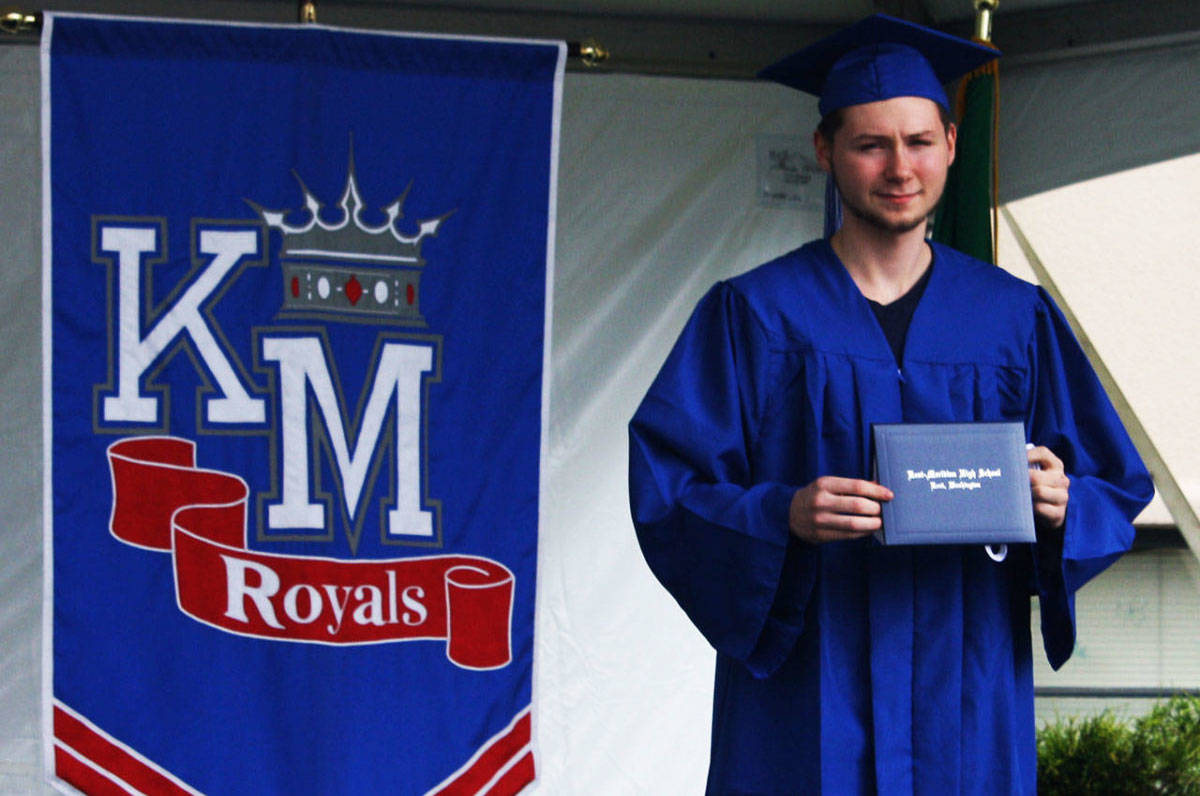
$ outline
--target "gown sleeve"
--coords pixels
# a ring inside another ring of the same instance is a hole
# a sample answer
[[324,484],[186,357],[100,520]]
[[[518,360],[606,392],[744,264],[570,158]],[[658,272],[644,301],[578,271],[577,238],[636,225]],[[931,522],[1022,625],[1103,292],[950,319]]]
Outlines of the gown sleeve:
[[772,385],[772,358],[768,335],[739,294],[725,282],[714,287],[700,302],[630,424],[629,488],[632,514],[641,549],[652,571],[716,650],[743,662],[755,676],[766,677],[786,659],[802,630],[804,609],[815,578],[816,550],[788,533],[788,510],[797,485],[757,480],[753,460],[756,431]]
[[1034,584],[1039,597],[1043,642],[1051,667],[1059,669],[1071,655],[1075,641],[1075,592],[1132,546],[1134,535],[1132,520],[1154,495],[1153,483],[1105,392],[1058,307],[1042,289],[1032,354],[1034,360],[1031,423],[1031,442],[1049,447],[1063,462],[1070,481],[1068,506],[1061,534],[1040,534],[1035,550]]

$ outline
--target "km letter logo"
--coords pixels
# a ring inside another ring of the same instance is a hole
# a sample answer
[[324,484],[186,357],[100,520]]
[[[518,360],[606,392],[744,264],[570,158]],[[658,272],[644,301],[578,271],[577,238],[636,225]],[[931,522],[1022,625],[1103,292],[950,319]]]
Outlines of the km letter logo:
[[[166,434],[181,420],[171,413],[172,390],[180,385],[166,383],[164,371],[174,360],[189,363],[195,376],[195,435],[251,435],[270,440],[270,487],[256,497],[259,539],[315,541],[332,537],[332,515],[340,515],[353,552],[357,548],[369,506],[377,510],[383,543],[438,545],[441,540],[440,502],[427,497],[425,474],[429,385],[441,379],[441,338],[432,334],[377,333],[352,424],[326,327],[311,320],[340,321],[365,334],[382,317],[393,327],[407,317],[410,325],[425,325],[416,305],[416,278],[375,267],[347,275],[330,263],[331,250],[308,251],[312,265],[291,264],[280,311],[242,329],[222,328],[213,311],[248,269],[268,266],[267,223],[279,214],[260,222],[196,220],[191,226],[189,271],[159,299],[153,277],[169,260],[167,223],[162,219],[94,217],[92,261],[106,269],[108,304],[108,380],[94,389],[94,426],[98,433]],[[408,266],[424,265],[413,249],[418,239],[406,239]],[[305,318],[307,325],[267,323],[278,319]],[[334,485],[322,486],[321,472],[331,472]],[[370,496],[382,487],[388,492],[372,505]],[[321,304],[321,293],[343,297]],[[311,306],[302,300],[307,290],[313,294]],[[251,360],[258,383],[245,366]]]

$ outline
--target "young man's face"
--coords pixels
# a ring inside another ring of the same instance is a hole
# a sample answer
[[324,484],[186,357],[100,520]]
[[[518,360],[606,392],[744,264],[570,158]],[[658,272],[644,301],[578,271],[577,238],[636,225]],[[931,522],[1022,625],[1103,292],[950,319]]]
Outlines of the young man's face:
[[824,169],[831,172],[842,196],[845,210],[854,217],[878,229],[898,233],[908,232],[922,225],[935,207],[943,192],[948,168],[954,157],[955,129],[952,125],[946,130],[934,101],[917,97],[896,98],[843,108],[843,122],[830,142],[818,133],[815,139],[818,160]]

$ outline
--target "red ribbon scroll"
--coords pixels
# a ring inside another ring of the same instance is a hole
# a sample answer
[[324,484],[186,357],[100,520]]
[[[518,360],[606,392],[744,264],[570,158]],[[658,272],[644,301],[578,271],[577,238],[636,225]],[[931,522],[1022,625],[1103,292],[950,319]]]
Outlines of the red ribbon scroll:
[[511,661],[510,631],[514,576],[502,563],[465,554],[363,561],[276,555],[246,549],[247,483],[237,475],[195,467],[195,443],[176,437],[132,437],[113,442],[108,451],[114,498],[109,530],[119,541],[142,548],[173,553],[176,595],[180,609],[193,618],[227,632],[277,640],[341,645],[444,638],[450,662],[466,669],[502,668]]

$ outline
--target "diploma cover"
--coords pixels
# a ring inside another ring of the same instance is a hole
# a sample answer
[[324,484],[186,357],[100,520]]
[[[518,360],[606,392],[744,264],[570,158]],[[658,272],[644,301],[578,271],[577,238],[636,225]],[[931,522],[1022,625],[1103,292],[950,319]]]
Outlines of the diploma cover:
[[887,545],[1034,542],[1035,534],[1023,424],[1016,422],[986,423],[876,424],[872,427],[875,479],[894,493],[894,500],[882,504],[882,528],[875,537]]

